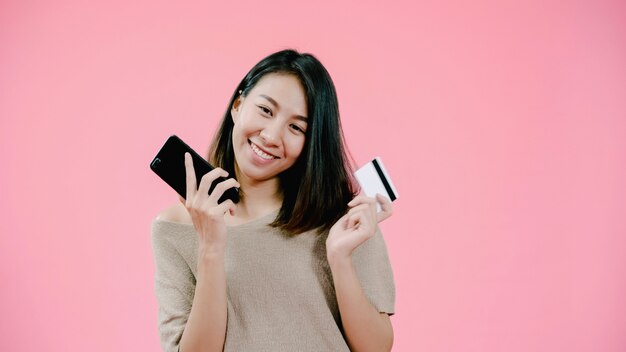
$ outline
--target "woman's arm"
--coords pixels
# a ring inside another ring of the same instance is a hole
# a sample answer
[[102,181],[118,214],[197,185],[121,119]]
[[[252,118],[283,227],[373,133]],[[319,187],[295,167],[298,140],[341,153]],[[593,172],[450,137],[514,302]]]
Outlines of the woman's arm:
[[348,344],[352,351],[390,351],[393,343],[393,331],[389,316],[385,313],[380,313],[369,301],[365,295],[356,274],[351,258],[330,254],[328,258],[331,270],[342,323]]
[[226,285],[223,253],[212,253],[202,249],[198,255],[197,278],[192,307],[180,343],[180,352],[204,351],[222,351],[225,339],[227,318],[227,308]]
[[[366,296],[358,278],[352,259],[352,254],[356,248],[360,246],[375,235],[377,227],[377,223],[389,217],[392,213],[390,201],[379,195],[376,199],[363,196],[358,196],[349,203],[350,210],[331,228],[326,243],[327,257],[332,274],[338,304],[343,327],[348,344],[352,351],[390,351],[393,343],[393,331],[389,316],[385,313],[380,313],[372,304]],[[376,214],[376,201],[380,202],[382,211]]]
[[226,190],[232,187],[240,187],[239,183],[231,178],[217,184],[209,196],[208,192],[210,185],[219,177],[225,177],[229,174],[222,169],[216,168],[203,176],[197,189],[195,174],[191,157],[189,153],[185,153],[186,179],[186,200],[181,199],[190,215],[198,236],[198,257],[196,286],[191,311],[181,339],[180,352],[207,351],[223,351],[226,333],[227,313],[226,278],[224,266],[224,257],[226,242],[226,229],[224,221],[225,212],[234,212],[235,206],[231,199],[218,204],[218,200]]

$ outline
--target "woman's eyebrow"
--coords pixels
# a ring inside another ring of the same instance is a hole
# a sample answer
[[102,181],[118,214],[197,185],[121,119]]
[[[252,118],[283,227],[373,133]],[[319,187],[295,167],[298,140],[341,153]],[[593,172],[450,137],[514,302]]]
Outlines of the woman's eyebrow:
[[266,95],[262,94],[259,95],[264,98],[270,102],[272,104],[276,106],[279,106],[279,104],[272,98]]
[[[280,106],[277,101],[276,101],[272,98],[266,95],[262,94],[259,95],[259,96],[267,100],[272,104],[277,107],[279,107]],[[300,115],[296,115],[295,117],[305,122],[307,122],[308,118],[305,116]]]

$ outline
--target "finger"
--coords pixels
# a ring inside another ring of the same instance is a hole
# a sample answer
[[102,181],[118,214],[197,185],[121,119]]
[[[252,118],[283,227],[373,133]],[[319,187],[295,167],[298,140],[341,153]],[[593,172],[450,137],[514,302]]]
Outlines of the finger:
[[353,199],[348,203],[348,206],[351,207],[357,206],[357,205],[366,203],[367,204],[374,204],[376,203],[376,199],[363,195],[359,195]]
[[224,193],[229,189],[235,187],[240,187],[240,184],[235,179],[231,178],[224,181],[218,183],[211,193],[208,200],[214,204],[217,203]]
[[224,170],[220,168],[215,168],[203,176],[199,185],[198,189],[199,195],[200,193],[203,201],[209,196],[208,193],[210,187],[213,182],[220,177],[225,177],[229,174]]
[[368,210],[369,206],[368,204],[359,204],[349,209],[348,212],[349,214],[358,211]]
[[195,173],[191,156],[188,152],[185,155],[185,160],[186,182],[186,201],[189,202],[194,196],[196,192],[197,188]]
[[347,213],[345,214],[337,220],[336,224],[342,228],[344,228],[345,229],[347,225],[347,221],[349,217],[349,216]]
[[377,222],[381,222],[391,216],[393,212],[392,207],[391,201],[386,197],[380,194],[376,194],[376,199],[380,205],[381,209],[381,210],[377,215]]
[[370,237],[375,233],[372,229],[373,224],[366,220],[364,212],[358,212],[349,217],[347,225],[347,229],[351,229],[353,231],[362,238],[366,239]]
[[360,195],[353,198],[348,205],[350,207],[355,207],[362,204],[366,204],[372,207],[376,206],[376,199],[364,195]]
[[180,202],[184,205],[186,204],[186,202],[185,198],[184,198],[181,196],[178,197],[178,198]]
[[215,215],[225,215],[227,211],[232,213],[231,214],[233,213],[236,207],[236,205],[229,199],[228,199],[214,207],[211,208],[210,212]]
[[358,213],[369,213],[372,217],[374,214],[373,212],[372,214],[371,207],[367,204],[361,204],[352,208],[348,211],[348,215],[351,216]]
[[354,228],[360,223],[360,218],[359,214],[352,214],[348,219],[346,227],[347,228],[349,229]]

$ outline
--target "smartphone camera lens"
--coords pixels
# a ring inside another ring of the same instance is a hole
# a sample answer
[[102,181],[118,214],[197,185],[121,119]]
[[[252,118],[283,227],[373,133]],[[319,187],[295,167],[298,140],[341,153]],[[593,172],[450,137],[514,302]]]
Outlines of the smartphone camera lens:
[[161,162],[161,159],[157,158],[156,158],[152,161],[151,166],[151,168],[155,169]]

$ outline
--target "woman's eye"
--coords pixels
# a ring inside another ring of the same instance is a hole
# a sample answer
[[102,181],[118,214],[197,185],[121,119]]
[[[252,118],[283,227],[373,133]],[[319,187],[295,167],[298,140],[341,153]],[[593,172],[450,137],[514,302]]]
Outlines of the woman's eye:
[[268,115],[271,116],[272,116],[272,111],[268,108],[264,106],[258,106],[263,113]]
[[293,124],[292,123],[291,128],[297,132],[304,134],[305,132],[305,130],[299,126],[297,125]]

